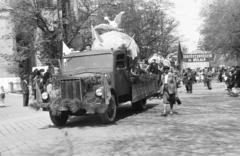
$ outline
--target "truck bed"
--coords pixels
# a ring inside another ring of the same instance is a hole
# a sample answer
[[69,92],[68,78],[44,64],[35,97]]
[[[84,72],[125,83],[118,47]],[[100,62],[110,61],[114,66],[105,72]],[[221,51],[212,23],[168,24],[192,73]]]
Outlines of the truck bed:
[[158,83],[158,79],[157,78],[153,78],[148,81],[140,81],[134,84],[132,84],[132,102],[136,102],[142,99],[147,98],[157,93],[159,89]]

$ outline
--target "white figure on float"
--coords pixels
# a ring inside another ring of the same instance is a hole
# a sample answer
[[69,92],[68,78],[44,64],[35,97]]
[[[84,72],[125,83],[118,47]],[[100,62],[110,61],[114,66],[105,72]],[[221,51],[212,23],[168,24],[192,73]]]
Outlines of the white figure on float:
[[[93,38],[92,50],[112,50],[110,49],[116,50],[123,46],[124,46],[130,51],[131,55],[132,59],[133,58],[137,57],[139,50],[138,46],[133,38],[126,34],[127,33],[119,32],[119,31],[118,25],[119,26],[121,22],[121,17],[124,12],[121,12],[116,16],[114,21],[110,21],[108,18],[109,22],[109,24],[101,24],[94,27],[93,26],[91,27],[92,31],[92,40]],[[108,31],[100,35],[99,34],[97,31],[99,29],[106,30]],[[107,20],[106,16],[105,19]]]
[[120,24],[121,24],[121,20],[122,16],[125,12],[123,11],[121,12],[117,15],[116,16],[112,22],[109,18],[110,17],[105,16],[107,17],[104,17],[104,20],[108,21],[108,24],[100,24],[96,26],[95,25],[95,30],[101,29],[104,30],[114,30],[121,31],[123,30],[119,28]]

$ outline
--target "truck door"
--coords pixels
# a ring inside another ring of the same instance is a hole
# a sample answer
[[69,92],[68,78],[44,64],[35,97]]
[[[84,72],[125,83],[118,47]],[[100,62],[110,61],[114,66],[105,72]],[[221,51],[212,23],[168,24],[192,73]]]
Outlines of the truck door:
[[131,90],[131,86],[128,77],[129,72],[128,74],[126,59],[127,61],[126,54],[127,53],[121,52],[116,52],[115,59],[115,67],[114,71],[115,81],[115,89],[117,93],[118,97],[119,95],[121,100],[121,96],[124,96],[129,95]]

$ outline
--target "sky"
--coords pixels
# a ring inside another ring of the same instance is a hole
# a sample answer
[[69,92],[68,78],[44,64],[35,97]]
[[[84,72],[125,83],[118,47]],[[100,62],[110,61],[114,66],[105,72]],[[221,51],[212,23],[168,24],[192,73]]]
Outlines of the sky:
[[197,48],[198,42],[200,38],[200,30],[203,19],[200,17],[200,12],[204,1],[202,0],[171,0],[175,3],[175,7],[173,9],[173,15],[179,23],[179,26],[177,30],[181,37],[180,40],[181,44],[187,47],[188,49],[188,53],[194,52]]

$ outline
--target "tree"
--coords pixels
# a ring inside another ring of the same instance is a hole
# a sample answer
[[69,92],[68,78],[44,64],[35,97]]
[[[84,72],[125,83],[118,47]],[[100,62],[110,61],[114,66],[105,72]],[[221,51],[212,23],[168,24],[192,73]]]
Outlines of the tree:
[[[16,54],[10,55],[2,56],[13,64],[15,65],[9,68],[9,71],[14,73],[23,78],[25,75],[29,75],[31,71],[31,67],[34,66],[34,57],[37,51],[38,51],[40,55],[40,59],[46,62],[54,63],[53,59],[59,58],[61,55],[61,21],[60,16],[58,16],[58,5],[49,4],[45,1],[29,0],[21,0],[10,3],[12,8],[10,11],[12,18],[12,22],[14,25],[14,33],[8,35],[13,35],[16,39]],[[48,10],[43,8],[47,5],[51,5]],[[39,31],[41,35],[35,33]],[[36,41],[37,37],[38,35],[38,42]],[[55,18],[54,20],[50,18]]]
[[[175,28],[177,27],[177,23],[174,18],[168,15],[165,10],[170,8],[172,4],[162,0],[157,2],[151,1],[147,2],[142,0],[128,0],[122,1],[118,0],[104,1],[104,2],[96,0],[87,1],[85,0],[78,0],[79,4],[79,13],[81,13],[78,17],[78,22],[74,22],[70,24],[76,31],[69,31],[72,32],[79,32],[73,34],[69,42],[74,42],[72,39],[78,35],[81,39],[84,45],[84,38],[88,43],[91,42],[91,37],[90,24],[96,25],[101,23],[105,23],[104,16],[109,16],[112,20],[120,11],[126,11],[122,18],[122,24],[121,26],[128,35],[133,36],[140,48],[142,58],[149,57],[152,53],[159,52],[165,56],[173,50],[175,45],[177,46],[176,42],[178,38],[174,35]],[[74,23],[80,23],[80,25],[74,27]]]
[[[177,44],[175,43],[178,38],[174,34],[177,23],[174,18],[169,16],[165,10],[170,8],[171,4],[164,0],[157,1],[131,0],[127,0],[123,1],[119,0],[107,0],[103,1],[99,0],[79,0],[75,1],[67,0],[57,0],[57,4],[49,4],[53,1],[37,0],[21,0],[13,3],[11,12],[13,17],[13,21],[15,25],[15,32],[17,44],[17,52],[12,56],[7,56],[18,64],[15,71],[19,71],[20,66],[23,70],[26,67],[31,67],[29,60],[33,60],[33,56],[37,53],[44,62],[50,62],[54,63],[54,60],[61,57],[62,41],[63,39],[67,45],[77,50],[82,50],[86,44],[92,43],[90,26],[106,22],[104,20],[104,16],[108,16],[112,19],[121,11],[125,11],[122,24],[121,26],[127,34],[133,36],[140,48],[142,58],[148,57],[153,53],[158,52],[165,56],[173,51],[176,51]],[[22,73],[29,73],[28,69]]]
[[203,15],[205,21],[204,22],[203,28],[201,31],[202,36],[203,34],[203,39],[200,44],[201,44],[201,48],[205,50],[212,51],[217,54],[225,55],[225,57],[229,58],[240,57],[240,31],[239,27],[240,23],[240,11],[239,9],[240,5],[240,1],[232,0],[216,0],[209,4],[208,4],[202,12],[202,17]]

